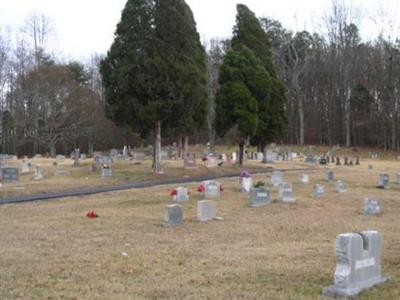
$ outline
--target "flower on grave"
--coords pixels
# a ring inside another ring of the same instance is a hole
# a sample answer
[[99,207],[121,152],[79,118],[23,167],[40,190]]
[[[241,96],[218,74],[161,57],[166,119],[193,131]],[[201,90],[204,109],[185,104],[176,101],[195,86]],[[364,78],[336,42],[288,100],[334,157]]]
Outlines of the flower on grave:
[[247,178],[251,177],[251,174],[247,171],[241,171],[239,176],[242,178]]
[[224,190],[221,184],[220,186],[220,191],[223,192]]
[[203,157],[202,160],[204,162],[208,160],[207,157]]
[[197,191],[200,193],[203,193],[205,190],[205,188],[203,184],[201,184],[197,187]]
[[98,215],[92,210],[93,211],[89,211],[87,214],[87,217],[90,218],[98,218]]
[[177,190],[175,189],[173,189],[170,194],[170,196],[176,196],[177,194]]

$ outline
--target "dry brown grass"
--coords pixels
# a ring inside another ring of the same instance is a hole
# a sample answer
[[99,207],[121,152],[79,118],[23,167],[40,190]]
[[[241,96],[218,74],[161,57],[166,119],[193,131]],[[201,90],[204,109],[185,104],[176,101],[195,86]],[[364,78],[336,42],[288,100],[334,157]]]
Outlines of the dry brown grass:
[[[248,195],[239,193],[237,179],[221,180],[225,190],[221,199],[217,200],[218,215],[224,220],[201,223],[194,220],[197,197],[194,184],[187,185],[192,192],[192,200],[184,205],[184,226],[169,227],[162,224],[165,206],[170,202],[169,193],[171,186],[102,194],[87,197],[0,206],[0,299],[297,299],[323,299],[320,295],[321,288],[332,283],[335,264],[334,241],[338,233],[375,229],[382,233],[384,240],[382,262],[384,275],[392,276],[392,282],[363,294],[361,299],[400,299],[400,187],[392,183],[389,190],[375,189],[379,171],[388,171],[393,182],[395,173],[400,171],[400,162],[372,162],[374,169],[368,170],[369,161],[358,167],[335,167],[337,179],[343,179],[349,186],[349,192],[340,195],[334,192],[334,184],[326,184],[327,196],[321,199],[311,199],[312,184],[324,181],[324,167],[308,173],[313,183],[302,186],[298,181],[299,172],[285,174],[285,180],[294,183],[297,204],[274,203],[267,207],[254,209],[248,207]],[[366,217],[361,214],[363,196],[375,196],[381,199],[384,212],[379,216]],[[100,218],[93,220],[86,218],[85,213],[92,208],[99,214]],[[253,179],[267,181],[266,175],[258,175]],[[290,165],[276,164],[277,168]],[[278,191],[272,189],[275,199]]]

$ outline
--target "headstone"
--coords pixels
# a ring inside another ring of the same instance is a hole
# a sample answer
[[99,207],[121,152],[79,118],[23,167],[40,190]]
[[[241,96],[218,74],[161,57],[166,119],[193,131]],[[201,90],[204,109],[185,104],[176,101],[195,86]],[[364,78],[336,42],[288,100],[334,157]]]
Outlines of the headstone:
[[187,189],[188,188],[181,187],[177,187],[179,188],[175,188],[171,193],[172,199],[172,201],[177,202],[182,202],[189,201],[189,193]]
[[231,156],[231,161],[232,163],[236,163],[237,161],[237,156],[236,152],[233,152]]
[[56,158],[57,162],[62,162],[66,160],[64,159],[66,159],[64,155],[57,155]]
[[111,165],[113,161],[113,159],[109,156],[105,156],[101,155],[99,156],[95,156],[94,159],[94,163],[97,164],[102,165],[106,164],[107,165]]
[[368,289],[376,285],[386,282],[388,279],[381,276],[381,267],[380,263],[381,247],[382,242],[380,234],[376,231],[366,231],[359,233],[351,233],[341,234],[337,236],[335,245],[336,253],[336,260],[337,264],[334,276],[334,285],[323,289],[323,295],[333,297],[347,297],[352,298],[357,296],[364,290]]
[[28,160],[24,159],[22,162],[22,169],[21,173],[28,173],[30,172],[30,168],[29,165],[30,165]]
[[197,168],[196,163],[196,154],[194,153],[187,153],[186,157],[184,157],[184,168],[190,169],[191,168]]
[[253,207],[259,207],[269,205],[271,201],[270,193],[265,188],[259,187],[260,188],[255,188],[251,189],[250,198],[250,206]]
[[133,161],[140,162],[144,161],[145,157],[145,153],[143,152],[132,152],[132,157]]
[[315,186],[314,184],[314,189],[312,195],[314,197],[321,197],[325,195],[325,188],[324,186],[320,184],[316,184]]
[[342,193],[346,192],[346,186],[344,182],[340,180],[339,179],[336,183],[336,190],[338,193]]
[[305,159],[305,162],[308,163],[317,163],[317,158],[312,155],[307,155]]
[[380,213],[381,211],[380,201],[377,199],[364,198],[364,204],[363,213],[366,215],[376,215]]
[[3,167],[1,170],[2,177],[1,175],[1,177],[3,182],[14,182],[19,180],[19,172],[18,168],[12,167]]
[[169,153],[169,151],[167,150],[161,150],[161,160],[168,160],[170,158]]
[[213,168],[218,166],[218,160],[217,158],[213,156],[209,156],[205,161],[205,166],[208,168]]
[[294,197],[293,196],[293,191],[292,184],[288,183],[281,183],[279,186],[279,197],[278,195],[279,201],[281,201],[287,203],[291,203],[296,202],[296,198]]
[[358,157],[356,157],[356,163],[354,164],[359,165],[360,165],[360,158]]
[[79,164],[80,153],[80,149],[78,148],[76,148],[74,152],[74,157],[73,155],[74,163],[74,167],[79,167],[80,163]]
[[400,173],[397,173],[397,177],[396,175],[397,179],[397,184],[400,185]]
[[110,156],[113,157],[117,156],[119,153],[120,152],[116,149],[111,149],[110,152]]
[[256,158],[254,158],[258,161],[262,161],[263,159],[263,153],[261,152],[257,152],[256,154]]
[[52,164],[53,167],[56,168],[58,167],[58,165],[57,161],[54,161]]
[[327,160],[326,157],[322,156],[319,161],[320,164],[322,165],[326,165],[327,164]]
[[200,221],[208,221],[212,220],[216,218],[216,209],[215,202],[211,200],[202,200],[197,202],[197,219]]
[[183,221],[183,210],[182,205],[178,204],[172,204],[167,206],[165,216],[165,222],[169,225],[181,225]]
[[128,148],[125,144],[123,148],[122,154],[124,158],[128,157]]
[[101,176],[104,178],[113,176],[112,175],[112,169],[110,165],[104,164],[102,167],[101,172]]
[[240,178],[240,191],[243,192],[249,193],[253,185],[253,182],[251,177],[242,177],[244,178]]
[[203,198],[208,199],[218,198],[220,197],[220,193],[222,189],[220,183],[216,181],[212,180],[208,180],[201,183],[198,189],[202,194]]
[[277,156],[279,155],[275,152],[271,150],[267,150],[266,157],[266,163],[272,163],[277,160]]
[[344,164],[345,166],[349,165],[348,160],[348,158],[347,155],[344,159]]
[[35,169],[34,180],[39,180],[43,179],[44,175],[43,177],[43,169],[41,165],[35,165]]
[[271,181],[272,185],[276,187],[280,185],[282,182],[283,184],[283,173],[280,171],[273,171],[271,177]]
[[325,175],[327,181],[331,181],[335,180],[335,175],[333,170],[328,170]]
[[389,175],[385,173],[381,173],[380,175],[379,173],[379,177],[378,188],[386,189],[389,188]]
[[308,184],[309,182],[309,175],[307,174],[304,174],[300,175],[300,182],[304,184]]

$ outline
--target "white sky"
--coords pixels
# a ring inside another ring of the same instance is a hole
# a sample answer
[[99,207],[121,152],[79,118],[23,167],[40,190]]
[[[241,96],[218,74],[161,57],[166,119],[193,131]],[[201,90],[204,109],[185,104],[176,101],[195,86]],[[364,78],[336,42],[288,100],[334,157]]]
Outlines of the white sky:
[[[51,46],[55,52],[70,58],[79,59],[87,58],[93,53],[105,53],[109,48],[112,42],[115,29],[126,0],[0,0],[0,26],[2,31],[10,30],[15,37],[27,16],[34,12],[46,15],[52,20],[56,35],[56,43]],[[323,18],[329,11],[332,0],[244,0],[240,1],[230,0],[186,0],[193,11],[202,40],[206,40],[214,37],[230,37],[235,20],[236,3],[245,3],[258,17],[265,16],[280,20],[285,27],[294,31],[303,29],[320,32],[324,29]],[[385,34],[400,38],[400,0],[344,0],[347,6],[352,7],[355,14],[359,16],[357,22],[364,38],[375,38],[383,28]]]

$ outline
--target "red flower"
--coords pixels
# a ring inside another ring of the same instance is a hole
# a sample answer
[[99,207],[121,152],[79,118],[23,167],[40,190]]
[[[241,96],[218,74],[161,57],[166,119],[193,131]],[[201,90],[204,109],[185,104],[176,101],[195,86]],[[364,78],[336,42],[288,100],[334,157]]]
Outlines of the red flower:
[[177,190],[175,189],[173,189],[170,194],[170,196],[176,196],[177,194]]
[[204,157],[202,159],[203,162],[207,161],[207,159],[208,158]]
[[98,218],[98,216],[94,211],[90,211],[87,213],[87,217],[90,218]]
[[205,189],[204,185],[200,184],[202,185],[200,185],[197,187],[197,191],[201,193],[205,191]]
[[220,191],[223,192],[224,190],[221,184],[220,186]]

